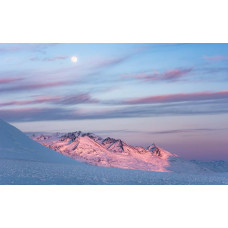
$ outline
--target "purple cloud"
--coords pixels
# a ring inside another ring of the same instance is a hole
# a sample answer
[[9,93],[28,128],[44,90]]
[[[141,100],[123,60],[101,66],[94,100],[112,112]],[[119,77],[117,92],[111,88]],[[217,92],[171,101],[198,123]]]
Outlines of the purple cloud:
[[[82,109],[63,106],[62,104],[57,107],[59,108],[34,108],[30,107],[28,108],[6,109],[0,108],[0,117],[8,121],[18,122],[29,121],[57,120],[72,120],[95,119],[125,118],[138,118],[158,116],[179,116],[190,115],[221,114],[228,113],[228,98],[219,100],[199,101],[195,100],[191,101],[161,104],[134,105],[124,107],[110,108],[99,108],[95,110],[91,111],[86,109]],[[49,102],[59,103],[59,98],[57,99]]]
[[92,98],[90,94],[86,93],[81,93],[81,94],[66,96],[63,97],[59,96],[47,96],[37,97],[33,99],[29,100],[17,100],[6,102],[4,102],[0,103],[0,107],[10,106],[17,105],[30,105],[46,103],[51,104],[71,105],[79,104],[92,103],[99,103],[99,100]]
[[46,103],[53,102],[59,100],[59,97],[55,97],[49,96],[51,97],[44,97],[36,98],[32,100],[16,101],[18,100],[8,102],[4,102],[0,103],[1,108],[2,107],[6,106],[19,105],[28,105],[37,104]]
[[86,93],[82,93],[80,94],[68,96],[63,97],[53,103],[59,104],[68,105],[80,104],[87,103],[99,103],[99,100],[92,98],[90,94]]
[[49,120],[64,119],[64,117],[65,115],[68,119],[70,113],[68,110],[60,108],[18,108],[14,109],[8,109],[0,110],[0,114],[1,118],[2,118],[9,121],[19,121],[17,122],[30,121]]
[[0,88],[0,92],[8,92],[21,91],[34,90],[48,88],[58,87],[60,86],[72,84],[72,82],[68,81],[61,81],[57,82],[41,83],[28,84],[13,86],[4,88]]
[[23,78],[4,78],[0,79],[0,84],[6,84],[13,83],[14,82],[23,80]]
[[99,109],[91,111],[75,108],[64,108],[62,105],[58,108],[31,108],[4,109],[0,109],[0,117],[8,121],[16,122],[33,121],[56,120],[72,120],[95,119],[100,119],[123,118],[138,118],[160,116],[179,116],[190,115],[221,114],[228,113],[228,98],[222,102],[218,102],[215,100],[212,102],[206,102],[192,101],[166,104],[138,105],[129,106],[121,108],[113,108]]
[[160,103],[175,102],[192,101],[216,99],[221,99],[228,98],[228,91],[222,91],[218,92],[205,92],[187,93],[171,94],[155,96],[144,97],[131,99],[126,100],[121,103],[125,104],[149,104]]
[[155,71],[152,73],[144,73],[136,74],[132,76],[130,75],[131,76],[126,75],[122,77],[124,78],[132,78],[141,80],[146,81],[176,81],[182,78],[194,70],[191,68],[184,69],[180,69],[176,68],[177,69],[173,69],[167,70],[167,71],[163,73],[158,73],[160,72]]

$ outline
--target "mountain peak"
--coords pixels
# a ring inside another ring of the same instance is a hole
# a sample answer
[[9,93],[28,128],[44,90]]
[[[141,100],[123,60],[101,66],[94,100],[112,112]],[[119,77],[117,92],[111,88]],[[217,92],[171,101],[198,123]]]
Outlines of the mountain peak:
[[158,155],[156,156],[162,157],[163,155],[162,150],[158,147],[157,147],[154,142],[151,146],[147,147],[147,150],[151,152],[153,155]]
[[73,141],[75,141],[75,139],[79,137],[82,133],[81,131],[75,131],[77,132],[72,132],[65,134],[62,136],[61,137],[61,141],[65,141],[65,140],[69,139]]
[[115,143],[116,140],[113,138],[108,137],[103,140],[102,141],[103,146],[104,145],[108,145],[109,146],[114,143]]
[[114,141],[113,144],[112,144],[108,147],[108,151],[109,150],[113,152],[120,152],[120,153],[124,152],[123,143],[120,139],[118,139]]

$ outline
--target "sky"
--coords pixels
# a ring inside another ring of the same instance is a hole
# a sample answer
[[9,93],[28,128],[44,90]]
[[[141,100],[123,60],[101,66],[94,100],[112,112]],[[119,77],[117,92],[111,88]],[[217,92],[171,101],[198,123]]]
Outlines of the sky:
[[[53,43],[31,44],[0,44],[0,117],[25,132],[66,132],[77,131],[92,132],[104,137],[108,136],[119,138],[132,145],[148,146],[153,143],[169,151],[177,154],[187,159],[214,160],[228,160],[228,44],[162,44],[136,43],[114,44],[57,44]],[[72,61],[73,55],[77,61]]]

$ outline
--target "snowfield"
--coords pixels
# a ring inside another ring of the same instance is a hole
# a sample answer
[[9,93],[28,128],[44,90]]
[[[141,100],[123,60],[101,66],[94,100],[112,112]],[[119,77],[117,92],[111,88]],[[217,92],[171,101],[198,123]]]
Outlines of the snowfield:
[[194,174],[159,172],[145,171],[122,169],[117,168],[99,167],[77,162],[74,164],[58,164],[50,163],[15,160],[10,160],[0,159],[0,184],[42,184],[49,185],[47,184],[76,185],[181,185],[179,184],[186,185],[192,184],[197,185],[217,185],[228,184],[228,173]]
[[[82,162],[74,160],[55,151],[49,149],[32,140],[23,133],[14,127],[0,119],[0,184],[85,184],[122,184],[138,184],[148,185],[155,184],[220,184],[228,184],[228,172],[224,172],[224,169],[218,171],[213,162],[213,169],[210,169],[211,165],[207,162],[206,166],[196,162],[189,162],[175,156],[171,156],[172,161],[167,160],[175,165],[172,166],[174,172],[170,169],[164,172],[146,171],[138,170],[96,166]],[[117,149],[112,147],[111,150],[115,150]],[[157,155],[153,154],[153,156],[159,156]],[[162,157],[166,160],[168,158]],[[118,153],[122,151],[117,151]]]

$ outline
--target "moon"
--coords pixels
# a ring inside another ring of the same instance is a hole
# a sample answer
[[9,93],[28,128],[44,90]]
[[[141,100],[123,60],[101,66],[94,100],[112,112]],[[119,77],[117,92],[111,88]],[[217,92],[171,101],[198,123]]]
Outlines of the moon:
[[72,62],[75,63],[79,60],[78,59],[76,56],[72,56],[71,59]]

